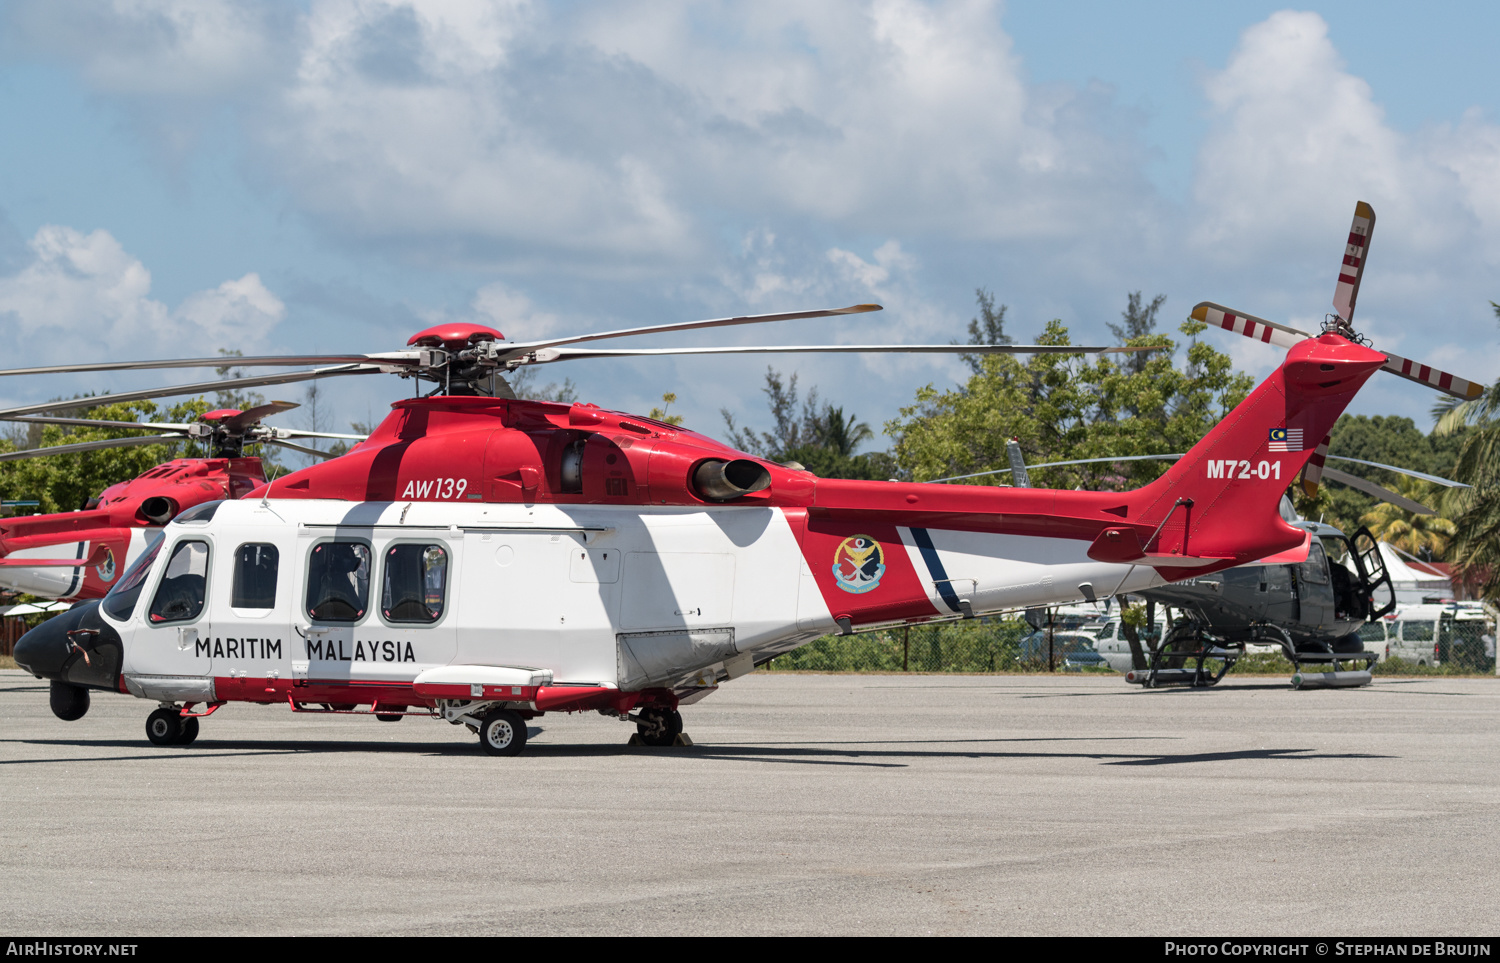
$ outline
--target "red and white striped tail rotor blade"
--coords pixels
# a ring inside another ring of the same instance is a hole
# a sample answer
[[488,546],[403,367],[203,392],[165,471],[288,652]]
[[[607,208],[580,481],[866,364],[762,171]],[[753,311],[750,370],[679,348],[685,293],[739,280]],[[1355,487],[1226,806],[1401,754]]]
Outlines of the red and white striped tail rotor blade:
[[1372,207],[1364,201],[1358,201],[1333,299],[1335,312],[1346,321],[1352,321],[1376,217]]
[[1202,302],[1193,309],[1190,317],[1201,322],[1250,337],[1255,340],[1285,348],[1290,348],[1314,335],[1294,328],[1235,311],[1211,302]]
[[1388,357],[1383,369],[1408,380],[1439,390],[1462,399],[1469,400],[1476,398],[1484,392],[1483,386],[1466,380],[1432,367],[1415,362],[1387,352],[1381,351]]
[[1301,483],[1303,490],[1308,497],[1316,497],[1323,475],[1330,445],[1331,437],[1326,435],[1302,470]]

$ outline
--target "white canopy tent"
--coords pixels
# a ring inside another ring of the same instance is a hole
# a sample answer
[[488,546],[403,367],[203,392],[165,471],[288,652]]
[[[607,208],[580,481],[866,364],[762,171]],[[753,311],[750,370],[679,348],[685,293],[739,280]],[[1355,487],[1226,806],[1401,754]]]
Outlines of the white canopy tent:
[[1386,542],[1379,542],[1378,546],[1392,582],[1398,604],[1419,604],[1427,600],[1452,599],[1454,595],[1451,580],[1438,569],[1413,558]]

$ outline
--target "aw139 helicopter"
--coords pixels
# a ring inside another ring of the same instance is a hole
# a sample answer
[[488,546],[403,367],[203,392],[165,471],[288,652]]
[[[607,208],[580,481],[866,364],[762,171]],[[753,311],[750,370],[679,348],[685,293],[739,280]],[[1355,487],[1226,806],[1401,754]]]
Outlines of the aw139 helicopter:
[[[668,745],[682,734],[680,710],[780,653],[827,634],[1134,592],[1297,549],[1310,538],[1276,513],[1281,492],[1314,452],[1286,438],[1323,438],[1362,385],[1388,358],[1335,330],[1305,341],[1198,445],[1154,483],[1124,494],[824,479],[747,455],[684,428],[586,405],[507,399],[501,369],[581,357],[769,351],[911,351],[901,346],[765,348],[580,349],[576,343],[632,334],[872,311],[862,307],[698,322],[540,342],[507,342],[493,329],[471,324],[444,324],[412,336],[408,351],[307,360],[336,366],[276,378],[390,371],[438,383],[434,393],[399,402],[369,438],[341,457],[277,479],[240,499],[209,502],[177,516],[101,602],[87,602],[27,633],[16,647],[16,662],[53,683],[53,712],[66,719],[83,715],[90,689],[125,692],[160,704],[147,720],[147,738],[163,746],[191,742],[202,717],[233,701],[288,704],[294,711],[365,711],[390,720],[417,713],[468,726],[489,754],[512,755],[525,747],[528,720],[549,711],[594,711],[634,723],[641,742]],[[914,349],[963,353],[1107,350],[945,344]],[[287,364],[277,359],[236,359],[236,364]]]
[[[56,599],[101,599],[121,572],[142,554],[152,534],[180,513],[212,500],[241,497],[266,483],[260,458],[243,456],[246,443],[270,444],[322,457],[325,453],[290,442],[294,438],[331,438],[361,441],[365,436],[276,428],[260,425],[261,419],[299,407],[293,403],[277,401],[247,410],[223,409],[206,412],[193,424],[120,422],[68,417],[21,415],[6,420],[69,426],[153,431],[157,434],[90,441],[0,454],[0,461],[69,455],[88,451],[192,439],[209,447],[211,457],[173,459],[135,478],[109,486],[79,511],[0,519],[0,587]],[[38,369],[17,369],[0,375],[36,373]]]

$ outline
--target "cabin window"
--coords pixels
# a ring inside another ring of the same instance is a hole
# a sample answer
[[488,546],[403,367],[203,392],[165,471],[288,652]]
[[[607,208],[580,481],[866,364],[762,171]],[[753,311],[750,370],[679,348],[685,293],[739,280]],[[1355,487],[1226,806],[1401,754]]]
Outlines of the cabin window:
[[1305,583],[1322,584],[1327,583],[1328,577],[1324,551],[1319,541],[1313,540],[1309,547],[1309,553],[1307,557],[1299,566],[1299,576]]
[[306,605],[307,616],[315,621],[334,622],[356,622],[363,617],[368,606],[371,550],[367,543],[351,541],[328,541],[314,546],[309,560]]
[[448,554],[443,546],[436,544],[401,543],[389,547],[385,557],[381,607],[386,620],[393,623],[431,624],[441,618],[445,603]]
[[262,543],[248,543],[241,546],[236,550],[231,605],[236,608],[251,609],[269,609],[275,606],[279,553],[274,545]]
[[101,605],[104,613],[114,620],[123,622],[129,619],[137,602],[152,565],[165,541],[164,536],[158,532],[145,550],[107,594]]
[[1433,621],[1409,621],[1397,623],[1399,627],[1401,641],[1434,641],[1434,626]]
[[194,620],[201,614],[205,599],[209,554],[208,544],[201,541],[182,541],[175,546],[164,571],[149,611],[149,621],[154,624]]

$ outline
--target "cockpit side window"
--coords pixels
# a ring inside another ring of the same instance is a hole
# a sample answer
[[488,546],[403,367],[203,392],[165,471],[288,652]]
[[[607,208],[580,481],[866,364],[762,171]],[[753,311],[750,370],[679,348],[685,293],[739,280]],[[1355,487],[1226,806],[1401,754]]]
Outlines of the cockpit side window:
[[209,546],[203,541],[182,541],[175,546],[164,571],[149,611],[149,622],[153,624],[194,620],[201,614],[205,600],[209,555]]
[[275,607],[279,554],[276,546],[264,543],[247,543],[238,548],[235,555],[234,577],[231,603],[232,607],[248,609],[269,609]]
[[363,618],[368,608],[371,550],[367,543],[352,541],[329,541],[315,545],[309,559],[306,601],[306,613],[311,620],[326,622],[356,622]]
[[158,532],[151,543],[107,594],[101,605],[105,614],[116,621],[123,622],[130,618],[151,568],[165,542],[164,536]]
[[441,618],[444,609],[448,563],[448,554],[443,546],[434,544],[401,543],[388,547],[384,564],[381,609],[386,620],[393,623],[431,624]]
[[1306,583],[1325,584],[1328,580],[1328,573],[1324,550],[1319,541],[1313,540],[1309,547],[1309,553],[1307,557],[1299,566],[1299,577]]

